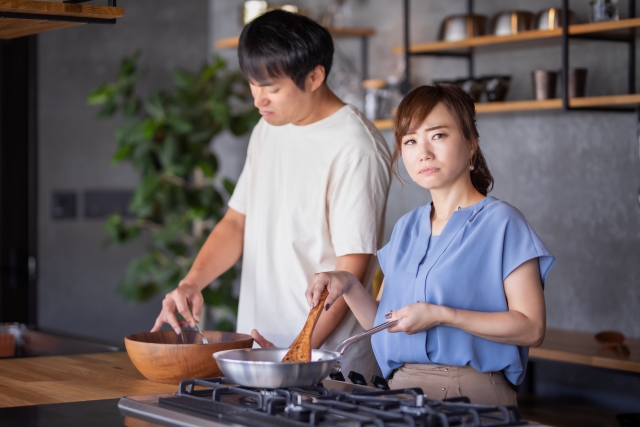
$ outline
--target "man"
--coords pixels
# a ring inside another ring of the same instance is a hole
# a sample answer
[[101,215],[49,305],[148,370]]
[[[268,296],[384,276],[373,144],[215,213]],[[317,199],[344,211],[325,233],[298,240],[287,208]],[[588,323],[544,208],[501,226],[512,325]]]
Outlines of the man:
[[[342,102],[327,86],[326,79],[332,65],[333,43],[328,31],[306,17],[281,11],[273,11],[258,17],[245,27],[240,37],[238,53],[242,71],[250,83],[255,105],[263,116],[252,132],[245,165],[225,215],[211,233],[189,272],[176,289],[167,295],[153,330],[158,330],[166,321],[179,333],[181,323],[175,318],[178,311],[186,320],[181,324],[194,326],[202,311],[202,290],[243,256],[237,331],[251,334],[260,346],[288,347],[304,325],[310,309],[305,298],[306,288],[314,273],[331,270],[347,270],[370,285],[375,262],[369,262],[379,247],[390,178],[389,171],[390,153],[385,141],[376,128],[355,108]],[[321,314],[312,337],[312,347],[334,350],[344,339],[363,331],[342,298]],[[345,374],[354,369],[369,379],[378,368],[367,340],[349,348],[343,363]],[[253,329],[258,328],[267,339]]]

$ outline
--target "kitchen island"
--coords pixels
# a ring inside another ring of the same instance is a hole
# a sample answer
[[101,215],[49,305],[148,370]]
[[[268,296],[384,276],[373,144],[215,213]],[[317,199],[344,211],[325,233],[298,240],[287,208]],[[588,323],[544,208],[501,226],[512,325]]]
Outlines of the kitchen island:
[[110,352],[93,354],[10,359],[0,360],[0,408],[30,405],[76,402],[119,398],[126,395],[137,395],[173,392],[177,391],[177,385],[154,383],[144,378],[131,362],[126,352]]
[[[92,354],[9,359],[0,360],[0,409],[0,418],[9,417],[8,426],[24,426],[23,422],[33,417],[32,405],[47,405],[49,406],[36,408],[40,418],[48,421],[32,422],[28,425],[40,426],[72,425],[56,423],[52,418],[56,416],[67,417],[69,412],[75,414],[73,420],[85,420],[95,427],[121,425],[122,419],[117,408],[118,399],[123,396],[171,393],[177,391],[177,385],[154,383],[144,378],[131,362],[126,352],[109,352]],[[543,424],[559,426],[573,426],[578,418],[586,426],[615,425],[615,413],[610,411],[604,412],[594,407],[592,411],[585,411],[584,405],[576,406],[571,402],[563,402],[555,400],[549,402],[535,398],[526,398],[520,401],[520,410],[525,419]],[[124,425],[149,426],[136,420],[126,419]],[[541,348],[553,346],[552,340]],[[66,405],[48,405],[65,402]]]

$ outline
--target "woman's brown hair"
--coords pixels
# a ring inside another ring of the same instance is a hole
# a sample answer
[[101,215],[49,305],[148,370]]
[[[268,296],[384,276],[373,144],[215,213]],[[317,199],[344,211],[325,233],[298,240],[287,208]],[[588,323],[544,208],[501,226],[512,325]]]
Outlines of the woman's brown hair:
[[421,86],[413,90],[404,97],[397,110],[394,125],[394,133],[395,141],[392,159],[392,173],[400,179],[398,168],[398,160],[401,155],[402,143],[402,137],[419,127],[433,109],[439,103],[443,103],[454,117],[461,131],[464,138],[475,150],[470,163],[474,168],[471,172],[471,182],[477,191],[486,196],[493,186],[494,181],[479,145],[479,135],[477,129],[475,117],[475,105],[471,97],[459,87],[451,85],[436,85],[432,86]]

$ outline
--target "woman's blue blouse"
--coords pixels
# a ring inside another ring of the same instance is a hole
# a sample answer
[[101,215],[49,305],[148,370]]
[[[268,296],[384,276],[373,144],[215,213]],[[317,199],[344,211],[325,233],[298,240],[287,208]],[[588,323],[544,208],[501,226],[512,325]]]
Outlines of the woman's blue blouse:
[[[555,260],[535,233],[521,212],[512,206],[493,197],[487,197],[471,206],[454,212],[440,235],[429,248],[431,232],[431,204],[420,207],[403,216],[395,226],[389,243],[378,252],[379,261],[385,276],[384,290],[376,316],[375,325],[385,323],[384,314],[415,302],[426,302],[461,309],[486,312],[500,312],[508,310],[503,283],[506,277],[519,266],[530,259],[538,258],[542,285]],[[470,365],[480,372],[503,371],[511,383],[518,384],[523,380],[528,357],[528,348],[493,342],[449,326],[436,326],[424,332],[414,334],[381,332],[372,336],[372,344],[376,358],[385,377],[405,363],[431,363],[458,366]]]

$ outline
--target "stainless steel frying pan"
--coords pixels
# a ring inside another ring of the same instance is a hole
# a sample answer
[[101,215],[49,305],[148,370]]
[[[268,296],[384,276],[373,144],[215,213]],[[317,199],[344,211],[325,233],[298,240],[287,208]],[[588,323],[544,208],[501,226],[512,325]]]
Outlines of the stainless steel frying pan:
[[243,349],[221,351],[213,354],[218,366],[226,378],[232,382],[242,386],[257,388],[269,388],[313,386],[321,381],[333,372],[340,372],[342,356],[350,345],[394,325],[399,321],[390,321],[349,338],[342,343],[336,351],[312,350],[311,362],[280,362],[288,350],[287,348]]

